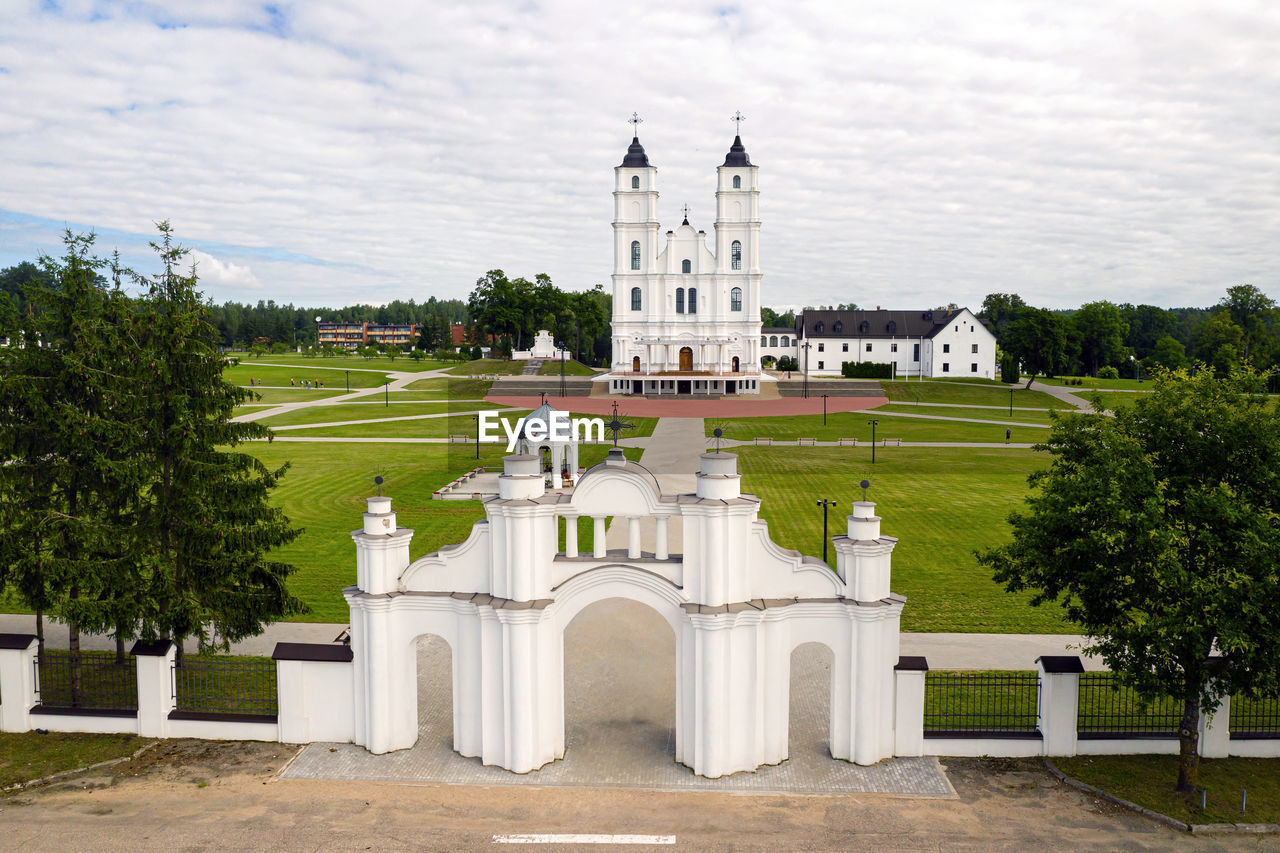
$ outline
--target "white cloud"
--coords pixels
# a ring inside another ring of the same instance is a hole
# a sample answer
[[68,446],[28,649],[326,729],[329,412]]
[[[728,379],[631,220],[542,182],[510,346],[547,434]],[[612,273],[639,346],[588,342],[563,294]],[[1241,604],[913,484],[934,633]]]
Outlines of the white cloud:
[[263,290],[263,285],[248,266],[223,261],[201,250],[192,250],[188,258],[195,263],[200,287],[204,293],[220,293],[254,291]]
[[[1228,285],[1249,281],[1280,298],[1273,241],[1280,230],[1280,53],[1280,7],[1262,3],[1097,2],[1068,4],[985,3],[677,5],[646,8],[640,16],[597,4],[554,2],[517,8],[505,3],[280,4],[276,16],[256,4],[69,5],[61,12],[15,8],[0,31],[0,148],[6,153],[0,208],[20,217],[84,224],[146,240],[154,219],[169,218],[183,241],[215,254],[227,272],[203,268],[206,293],[216,299],[243,298],[256,272],[260,295],[311,305],[462,295],[490,267],[526,275],[544,271],[569,288],[607,282],[611,267],[612,170],[626,149],[630,111],[646,117],[640,135],[658,172],[664,226],[687,201],[695,224],[711,230],[714,171],[733,137],[729,113],[745,112],[744,142],[761,169],[765,304],[976,304],[986,292],[1013,290],[1040,304],[1066,306],[1097,298],[1175,305],[1213,303]],[[30,256],[29,243],[0,222],[0,265]]]

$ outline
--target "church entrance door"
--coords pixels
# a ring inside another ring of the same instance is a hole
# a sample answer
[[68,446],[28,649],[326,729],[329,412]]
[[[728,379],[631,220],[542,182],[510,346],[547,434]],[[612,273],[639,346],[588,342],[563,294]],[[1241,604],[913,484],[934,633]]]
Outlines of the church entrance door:
[[677,380],[677,393],[687,395],[692,393],[692,382],[688,380]]
[[732,360],[732,372],[736,373],[740,372],[740,361],[739,357],[735,356]]
[[679,353],[679,371],[693,371],[693,353],[691,347],[682,347]]
[[736,385],[737,385],[736,381],[732,380],[726,380],[725,385],[725,394],[733,394],[737,393]]
[[639,356],[634,356],[632,362],[632,368],[633,372],[640,372],[641,361]]

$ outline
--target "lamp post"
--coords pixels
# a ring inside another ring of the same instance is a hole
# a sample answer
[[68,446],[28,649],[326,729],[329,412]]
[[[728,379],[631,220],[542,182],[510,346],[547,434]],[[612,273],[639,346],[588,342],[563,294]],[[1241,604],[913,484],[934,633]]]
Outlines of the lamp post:
[[346,376],[346,389],[347,393],[350,393],[349,378],[349,370],[345,370],[344,372]]
[[476,423],[475,457],[478,461],[480,457],[480,414],[476,414],[471,416]]
[[1009,390],[1010,395],[1009,414],[1012,417],[1013,413],[1014,389],[1011,387]]
[[389,382],[384,384],[384,407],[389,407]]
[[560,395],[562,399],[566,397],[565,376],[565,354],[564,345],[562,342],[557,344],[560,352]]
[[823,404],[823,425],[825,426],[827,423],[827,402],[828,394],[822,394]]
[[875,437],[876,427],[878,423],[878,420],[871,420],[867,423],[872,427],[871,448],[871,464],[875,464]]
[[317,324],[317,331],[316,346],[318,350],[320,345],[319,334],[319,325],[322,319],[320,315],[318,315],[314,318]]
[[807,399],[809,395],[808,392],[808,379],[809,357],[810,342],[807,339],[803,345],[805,358],[804,362],[803,379],[803,398]]
[[816,502],[823,510],[823,561],[827,563],[828,557],[828,547],[829,543],[828,534],[828,509],[837,505],[835,500],[824,499]]
[[1139,376],[1139,364],[1136,360],[1135,355],[1130,355],[1129,359],[1133,364],[1134,368],[1135,380],[1138,380]]

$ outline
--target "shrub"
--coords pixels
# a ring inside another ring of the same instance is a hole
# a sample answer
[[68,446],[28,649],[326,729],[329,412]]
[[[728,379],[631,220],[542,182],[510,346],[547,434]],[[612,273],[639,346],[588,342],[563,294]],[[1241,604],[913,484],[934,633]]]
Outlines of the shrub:
[[893,365],[888,363],[862,362],[843,362],[841,368],[842,377],[849,378],[891,379],[893,374]]
[[1119,379],[1119,372],[1117,368],[1113,366],[1104,366],[1099,369],[1096,376],[1101,379]]
[[792,356],[783,356],[778,359],[777,365],[777,369],[781,371],[795,371],[799,369],[796,358]]
[[1019,367],[1017,359],[1010,354],[1005,354],[1001,360],[1001,382],[1009,384],[1017,384],[1020,378],[1019,373]]

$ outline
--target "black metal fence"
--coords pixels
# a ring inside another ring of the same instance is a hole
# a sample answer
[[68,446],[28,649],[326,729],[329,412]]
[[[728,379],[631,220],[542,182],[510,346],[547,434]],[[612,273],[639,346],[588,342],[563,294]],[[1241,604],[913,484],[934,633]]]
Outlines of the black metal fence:
[[1234,739],[1273,738],[1280,738],[1280,697],[1265,699],[1252,699],[1242,696],[1234,696],[1231,702],[1229,727],[1230,737]]
[[1182,714],[1181,704],[1171,697],[1162,697],[1144,705],[1133,688],[1122,684],[1112,672],[1093,672],[1080,675],[1077,726],[1078,739],[1140,738],[1176,738]]
[[254,717],[275,717],[278,709],[275,661],[267,658],[195,656],[187,655],[180,666],[175,663],[173,670],[173,691],[177,713],[207,716]]
[[1038,737],[1037,718],[1039,687],[1038,674],[1034,672],[1005,672],[999,673],[977,672],[927,672],[925,683],[924,736],[932,737]]
[[35,658],[37,705],[46,708],[62,708],[89,711],[122,712],[136,712],[138,706],[136,664],[132,655],[127,655],[121,664],[113,652],[83,650],[73,655],[69,650],[46,650]]

